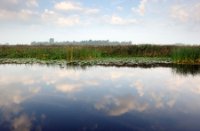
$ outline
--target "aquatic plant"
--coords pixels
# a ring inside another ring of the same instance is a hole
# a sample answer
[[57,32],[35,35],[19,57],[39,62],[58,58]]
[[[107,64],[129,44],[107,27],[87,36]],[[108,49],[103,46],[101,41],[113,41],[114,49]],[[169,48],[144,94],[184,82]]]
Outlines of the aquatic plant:
[[172,57],[173,61],[177,62],[178,63],[200,63],[200,47],[195,46],[191,46],[189,47],[183,47],[175,48],[172,53]]
[[34,58],[44,60],[65,60],[69,61],[78,60],[90,60],[104,58],[122,58],[145,57],[151,57],[168,58],[172,58],[173,62],[178,63],[200,63],[200,46],[186,46],[164,45],[151,45],[146,44],[142,45],[89,45],[39,45],[41,46],[20,45],[0,46],[0,58]]

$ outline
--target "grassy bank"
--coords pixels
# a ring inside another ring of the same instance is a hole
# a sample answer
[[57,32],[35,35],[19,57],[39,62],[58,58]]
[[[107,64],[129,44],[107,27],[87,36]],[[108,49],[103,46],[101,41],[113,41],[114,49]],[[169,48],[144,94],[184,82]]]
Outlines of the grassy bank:
[[84,60],[95,60],[102,59],[117,58],[121,59],[126,58],[145,58],[143,57],[150,58],[167,58],[171,60],[175,63],[200,64],[200,46],[186,46],[164,45],[165,46],[157,45],[135,45],[119,46],[121,45],[113,46],[84,46],[78,45],[58,46],[54,45],[50,46],[33,46],[21,45],[17,45],[15,46],[0,46],[0,58],[7,58],[11,59],[24,58],[33,58],[41,60],[65,60],[69,61]]

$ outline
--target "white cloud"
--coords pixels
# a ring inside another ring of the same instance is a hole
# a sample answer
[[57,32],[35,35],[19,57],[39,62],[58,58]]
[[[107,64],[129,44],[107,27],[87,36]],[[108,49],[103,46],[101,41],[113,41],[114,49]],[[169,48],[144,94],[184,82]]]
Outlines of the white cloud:
[[28,9],[22,9],[18,11],[4,10],[5,9],[1,10],[0,8],[0,20],[8,22],[12,22],[15,23],[17,22],[22,23],[27,22],[32,23],[36,23],[39,19],[38,20],[39,16],[39,13]]
[[134,12],[136,12],[143,16],[145,14],[146,10],[146,6],[148,2],[148,0],[141,0],[137,8],[133,7],[132,10]]
[[5,22],[19,24],[24,24],[25,22],[30,24],[34,24],[41,20],[39,20],[40,12],[36,9],[38,8],[31,8],[33,7],[37,7],[39,6],[37,0],[6,0],[8,1],[2,0],[0,6],[0,17],[1,21],[0,22]]
[[92,14],[96,14],[100,12],[100,10],[96,8],[88,8],[83,6],[79,3],[75,2],[67,2],[63,1],[63,2],[56,3],[54,6],[54,7],[56,10],[65,11],[75,11],[80,13],[89,14],[89,15]]
[[78,9],[78,11],[82,10],[82,8],[79,3],[71,2],[58,2],[60,3],[56,3],[54,7],[56,7],[54,8],[58,10],[69,11],[77,11]]
[[70,26],[74,26],[80,24],[80,20],[79,16],[76,15],[72,16],[67,16],[63,15],[51,10],[45,9],[46,10],[42,13],[41,18],[44,22],[44,23],[48,22],[49,24],[53,24],[57,26],[65,27]]
[[28,20],[33,18],[35,14],[36,16],[37,14],[37,13],[30,10],[24,9],[23,9],[17,14],[20,19],[24,20]]
[[144,15],[146,10],[146,8],[147,0],[141,0],[138,10],[138,12],[142,15]]
[[58,14],[52,10],[45,9],[43,13],[41,14],[41,18],[45,21],[49,21],[57,18]]

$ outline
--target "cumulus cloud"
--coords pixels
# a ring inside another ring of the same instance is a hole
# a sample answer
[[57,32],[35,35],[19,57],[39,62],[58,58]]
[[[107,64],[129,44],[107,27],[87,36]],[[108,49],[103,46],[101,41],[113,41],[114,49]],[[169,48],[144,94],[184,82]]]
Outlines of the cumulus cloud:
[[43,13],[41,15],[42,20],[46,22],[49,21],[50,22],[58,18],[59,16],[60,15],[55,12],[56,11],[45,9]]
[[37,1],[38,0],[27,0],[29,1],[23,0],[2,0],[0,6],[0,18],[1,22],[17,23],[21,23],[24,24],[24,22],[36,23],[38,18],[39,18],[39,12],[31,7],[38,7],[39,5]]
[[78,9],[78,11],[82,10],[82,8],[79,3],[71,2],[67,2],[63,1],[63,2],[56,3],[54,7],[56,7],[54,8],[58,10],[69,11],[77,11]]
[[40,91],[40,88],[35,87],[36,81],[32,81],[33,77],[33,76],[26,75],[23,77],[22,75],[19,79],[17,76],[19,75],[15,74],[4,74],[3,80],[1,76],[0,81],[0,107],[2,115],[1,120],[1,121],[6,122],[7,122],[10,124],[12,131],[29,131],[31,128],[31,120],[28,115],[24,114],[20,114],[23,112],[23,107],[21,104],[26,101]]
[[22,9],[18,11],[14,11],[4,10],[5,9],[1,10],[0,8],[0,19],[3,21],[11,20],[15,20],[15,22],[18,21],[24,21],[22,22],[27,21],[32,21],[30,22],[36,21],[32,19],[39,17],[38,16],[38,12],[34,12],[31,10],[26,9]]
[[41,14],[41,18],[44,23],[49,22],[47,23],[52,24],[63,27],[72,26],[80,24],[80,20],[79,16],[75,15],[70,16],[66,16],[58,13],[52,10],[45,9],[45,11]]
[[[0,18],[1,22],[17,23],[22,24],[25,22],[32,25],[53,25],[57,27],[66,27],[78,25],[82,25],[84,24],[82,20],[79,18],[90,17],[90,15],[98,14],[100,10],[96,8],[90,8],[82,6],[80,3],[74,2],[59,2],[55,4],[53,8],[50,8],[38,10],[40,8],[34,8],[39,6],[38,0],[29,0],[27,1],[23,0],[17,1],[19,0],[9,0],[7,1],[3,0],[1,5],[0,6]],[[64,13],[66,12],[70,12],[68,11],[72,11],[68,14]]]
[[[41,18],[44,23],[52,24],[58,26],[63,27],[67,27],[79,25],[84,25],[82,18],[99,13],[100,10],[96,8],[89,8],[82,6],[82,4],[77,2],[67,1],[64,1],[56,3],[55,4],[53,9],[45,9],[43,13],[41,13]],[[70,14],[65,14],[68,13]]]
[[66,11],[75,11],[80,13],[91,14],[95,14],[99,13],[100,10],[96,8],[88,8],[83,6],[79,3],[70,1],[66,2],[67,1],[61,1],[63,2],[59,2],[54,5],[54,8],[57,10],[64,11],[68,12]]

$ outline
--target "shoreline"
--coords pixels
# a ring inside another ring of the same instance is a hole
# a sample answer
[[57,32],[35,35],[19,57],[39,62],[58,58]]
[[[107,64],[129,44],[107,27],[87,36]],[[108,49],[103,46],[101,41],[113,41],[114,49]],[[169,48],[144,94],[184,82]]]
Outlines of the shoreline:
[[0,64],[37,64],[48,65],[53,64],[51,65],[67,66],[65,65],[72,66],[107,66],[126,67],[133,67],[144,66],[150,67],[159,66],[163,66],[182,65],[200,65],[200,63],[175,63],[169,58],[156,58],[138,57],[135,57],[131,58],[108,58],[89,60],[76,60],[72,61],[60,60],[45,60],[25,58],[14,59],[12,58],[1,58],[0,60]]

